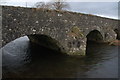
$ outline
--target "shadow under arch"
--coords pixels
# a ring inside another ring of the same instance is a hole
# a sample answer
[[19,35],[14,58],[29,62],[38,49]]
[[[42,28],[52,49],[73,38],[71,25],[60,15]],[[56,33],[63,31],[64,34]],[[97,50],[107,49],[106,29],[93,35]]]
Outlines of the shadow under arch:
[[120,40],[119,30],[118,29],[114,29],[114,30],[117,35],[116,39]]
[[86,37],[87,37],[87,43],[89,41],[98,42],[102,42],[103,41],[103,37],[101,33],[97,30],[93,30],[89,32]]
[[[89,32],[86,37],[87,39],[87,40],[86,44],[87,42],[86,47],[86,53],[87,55],[93,53],[94,53],[95,48],[94,50],[95,47],[93,47],[97,45],[95,44],[101,44],[99,43],[104,42],[103,39],[103,37],[101,33],[97,30],[93,30]],[[93,49],[92,50],[92,48],[93,48]]]
[[30,34],[32,35],[27,35],[30,41],[30,47],[29,47],[31,51],[29,52],[33,53],[37,53],[32,55],[33,56],[37,56],[35,57],[39,56],[37,57],[44,56],[49,56],[54,55],[52,56],[58,55],[62,55],[66,53],[63,52],[64,48],[60,45],[59,41],[56,40],[47,35],[41,34]]

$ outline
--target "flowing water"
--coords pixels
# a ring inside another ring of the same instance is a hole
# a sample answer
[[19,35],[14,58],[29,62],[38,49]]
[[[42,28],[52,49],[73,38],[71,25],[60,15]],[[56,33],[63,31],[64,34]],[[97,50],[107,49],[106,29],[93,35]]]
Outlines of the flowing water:
[[61,54],[54,55],[55,52],[48,49],[46,49],[42,47],[31,47],[31,46],[27,37],[22,37],[8,44],[1,49],[2,51],[2,56],[3,64],[2,62],[3,68],[3,78],[117,78],[118,76],[118,47],[116,46],[110,46],[106,44],[97,44],[89,43],[87,46],[87,56],[83,57],[79,56],[73,56],[59,55]]

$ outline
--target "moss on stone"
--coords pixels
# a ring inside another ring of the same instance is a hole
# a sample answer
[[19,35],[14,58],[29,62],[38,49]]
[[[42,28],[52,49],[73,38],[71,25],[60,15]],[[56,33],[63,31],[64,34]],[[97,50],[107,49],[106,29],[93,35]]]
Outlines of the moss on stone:
[[81,31],[79,27],[75,26],[71,28],[70,33],[70,34],[74,34],[72,35],[78,38],[83,37],[84,37],[84,35],[82,31]]

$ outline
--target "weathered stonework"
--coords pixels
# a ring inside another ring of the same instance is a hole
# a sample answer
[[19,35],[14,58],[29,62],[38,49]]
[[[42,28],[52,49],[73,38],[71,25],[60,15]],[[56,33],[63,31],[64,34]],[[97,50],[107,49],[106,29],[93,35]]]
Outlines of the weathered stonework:
[[[62,45],[66,52],[70,54],[74,54],[76,53],[80,55],[84,55],[85,54],[86,46],[86,42],[87,38],[86,37],[91,31],[96,30],[101,33],[104,42],[107,42],[115,40],[117,36],[114,30],[117,29],[118,29],[118,20],[111,19],[99,17],[97,16],[86,14],[77,13],[73,12],[63,11],[47,10],[31,8],[12,7],[2,6],[2,42],[3,46],[12,41],[22,36],[34,34],[42,34],[47,35],[56,40]],[[78,36],[78,33],[75,33],[71,31],[73,27],[78,27],[83,36]],[[77,38],[76,36],[77,34]]]

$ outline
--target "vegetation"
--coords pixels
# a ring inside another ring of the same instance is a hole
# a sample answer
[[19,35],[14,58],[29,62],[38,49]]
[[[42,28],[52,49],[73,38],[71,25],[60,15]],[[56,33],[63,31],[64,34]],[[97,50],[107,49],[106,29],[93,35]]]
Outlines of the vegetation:
[[68,3],[63,0],[55,0],[52,2],[47,2],[49,3],[41,2],[37,2],[35,5],[36,8],[51,9],[58,10],[64,10],[70,7],[68,6],[70,5],[66,4]]
[[62,10],[66,8],[69,8],[69,5],[63,0],[55,0],[55,2],[53,4],[55,10]]
[[70,32],[69,33],[70,36],[75,36],[73,37],[79,38],[84,36],[83,32],[80,30],[81,29],[76,26],[75,26],[73,27],[72,27]]
[[47,9],[52,9],[52,3],[48,2],[50,3],[41,2],[37,2],[35,5],[36,8],[40,8]]

